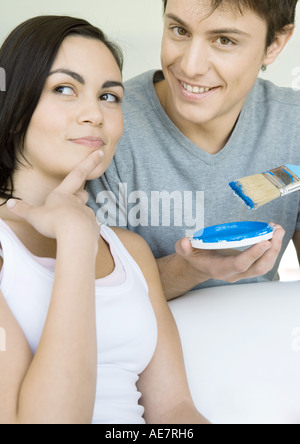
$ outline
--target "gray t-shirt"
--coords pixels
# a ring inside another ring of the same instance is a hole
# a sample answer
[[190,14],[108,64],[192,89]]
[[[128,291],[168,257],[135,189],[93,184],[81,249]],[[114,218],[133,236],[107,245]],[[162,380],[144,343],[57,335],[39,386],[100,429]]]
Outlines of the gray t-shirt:
[[[286,231],[282,252],[273,270],[263,277],[242,281],[247,282],[258,282],[278,279],[278,267],[282,256],[295,231],[300,229],[300,193],[294,193],[284,198],[278,199],[255,211],[249,210],[232,192],[228,185],[231,180],[266,171],[285,164],[300,164],[300,93],[287,88],[280,88],[267,81],[258,79],[248,97],[235,127],[227,144],[219,153],[212,155],[197,146],[176,127],[162,108],[153,84],[163,79],[162,71],[151,71],[127,82],[123,107],[125,122],[125,130],[111,166],[101,178],[88,183],[87,188],[91,196],[89,204],[97,214],[99,220],[112,226],[122,226],[141,235],[149,244],[157,259],[174,253],[176,241],[206,226],[239,221],[275,222],[283,226]],[[226,282],[209,280],[197,288],[226,285]]]

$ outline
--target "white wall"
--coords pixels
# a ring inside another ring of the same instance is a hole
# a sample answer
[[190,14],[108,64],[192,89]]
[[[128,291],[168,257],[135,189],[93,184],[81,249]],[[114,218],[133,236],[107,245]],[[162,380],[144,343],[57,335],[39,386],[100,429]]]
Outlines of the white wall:
[[[0,41],[1,43],[11,30],[23,21],[33,16],[45,14],[65,14],[84,18],[103,29],[108,35],[119,43],[124,51],[126,63],[124,73],[125,80],[149,69],[160,67],[160,43],[162,32],[162,0],[50,0],[46,2],[42,0],[0,0]],[[277,62],[263,76],[282,86],[297,86],[300,90],[300,3],[298,9],[297,28],[295,36]]]
[[124,76],[125,80],[149,69],[160,67],[160,43],[162,32],[162,0],[156,0],[32,0],[0,0],[0,42],[2,43],[7,34],[22,21],[34,16],[47,14],[68,15],[84,18],[102,29],[121,46],[124,52],[125,60]]

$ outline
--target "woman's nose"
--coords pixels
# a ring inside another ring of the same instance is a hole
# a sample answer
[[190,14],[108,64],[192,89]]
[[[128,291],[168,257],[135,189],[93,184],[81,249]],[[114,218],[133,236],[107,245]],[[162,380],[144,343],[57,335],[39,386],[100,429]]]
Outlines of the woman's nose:
[[82,106],[78,115],[78,122],[81,124],[89,124],[93,126],[99,126],[104,124],[104,117],[103,113],[101,109],[101,105],[100,101],[90,101],[86,100]]

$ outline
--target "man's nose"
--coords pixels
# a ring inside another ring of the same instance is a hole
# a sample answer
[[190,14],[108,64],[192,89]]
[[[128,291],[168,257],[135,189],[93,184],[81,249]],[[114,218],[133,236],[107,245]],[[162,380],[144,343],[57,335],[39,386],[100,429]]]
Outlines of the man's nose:
[[195,79],[206,74],[210,67],[209,56],[209,49],[205,43],[199,39],[195,39],[190,42],[189,47],[186,47],[181,62],[181,66],[182,70],[186,77],[186,80],[191,79]]

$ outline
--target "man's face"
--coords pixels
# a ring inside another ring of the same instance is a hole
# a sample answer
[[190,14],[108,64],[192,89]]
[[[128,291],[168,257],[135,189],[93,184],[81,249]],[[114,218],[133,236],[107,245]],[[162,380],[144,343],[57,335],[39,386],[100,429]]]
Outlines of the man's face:
[[167,87],[167,112],[175,123],[180,127],[189,124],[202,125],[212,121],[223,125],[230,121],[230,116],[238,116],[249,92],[253,86],[266,56],[266,47],[267,25],[263,20],[250,10],[245,10],[243,14],[235,10],[228,4],[220,7],[212,13],[210,0],[168,0],[165,16],[165,24],[162,45],[162,65]]

